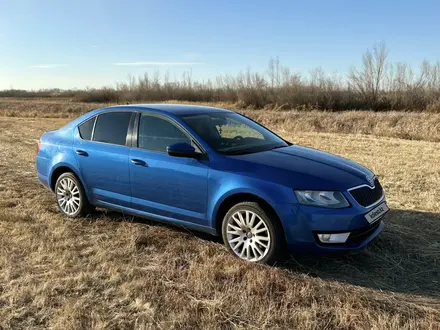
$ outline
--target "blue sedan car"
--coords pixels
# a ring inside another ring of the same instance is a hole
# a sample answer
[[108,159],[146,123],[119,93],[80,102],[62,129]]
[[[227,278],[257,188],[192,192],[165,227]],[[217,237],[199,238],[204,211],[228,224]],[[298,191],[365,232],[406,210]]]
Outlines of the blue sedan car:
[[60,211],[71,218],[85,216],[97,206],[180,225],[221,236],[227,248],[235,255],[247,261],[274,263],[285,250],[329,252],[355,250],[364,247],[383,230],[382,218],[388,210],[383,190],[377,178],[370,170],[354,162],[335,155],[289,143],[258,123],[238,113],[218,108],[176,105],[146,104],[108,107],[91,111],[57,130],[44,133],[39,142],[36,164],[40,181],[54,192]]

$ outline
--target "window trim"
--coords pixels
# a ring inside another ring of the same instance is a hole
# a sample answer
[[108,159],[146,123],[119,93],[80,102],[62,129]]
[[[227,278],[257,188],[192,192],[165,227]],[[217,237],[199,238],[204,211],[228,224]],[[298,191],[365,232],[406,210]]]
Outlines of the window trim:
[[[98,143],[122,147],[131,147],[131,143],[132,137],[130,137],[130,133],[134,132],[133,131],[133,126],[134,118],[137,114],[137,110],[110,110],[108,111],[104,111],[86,119],[77,125],[78,134],[81,140],[84,141],[94,143]],[[98,141],[94,140],[95,130],[98,119],[99,116],[104,114],[113,113],[129,113],[127,112],[131,113],[131,116],[129,121],[128,128],[126,136],[126,141],[124,145],[106,142]],[[80,133],[79,130],[79,126],[86,122],[94,117],[95,119],[92,131],[92,135],[90,140],[86,140],[82,138]]]
[[144,113],[145,116],[156,117],[167,121],[176,126],[186,135],[194,142],[201,152],[201,154],[205,159],[209,159],[208,153],[206,151],[196,138],[181,124],[173,118],[166,115],[160,114],[155,112],[143,111],[139,111],[135,119],[134,123],[132,139],[132,145],[131,143],[132,148],[149,151],[150,152],[154,152],[164,154],[169,154],[166,152],[139,147],[139,136],[141,117]]
[[[92,142],[94,131],[95,128],[97,115],[90,117],[86,119],[77,125],[78,134],[81,140],[85,141]],[[91,135],[90,140],[84,139],[81,135],[79,127],[86,123],[88,121],[93,119],[94,120]]]
[[134,137],[133,136],[134,130],[134,126],[138,112],[137,111],[133,111],[129,123],[129,127],[127,132],[126,141],[126,146],[130,147],[131,148],[132,146]]

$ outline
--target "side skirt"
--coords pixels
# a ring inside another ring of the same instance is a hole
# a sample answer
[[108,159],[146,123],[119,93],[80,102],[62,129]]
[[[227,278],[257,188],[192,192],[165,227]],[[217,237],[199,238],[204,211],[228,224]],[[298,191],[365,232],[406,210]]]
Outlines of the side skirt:
[[160,222],[167,223],[172,225],[179,226],[207,233],[217,237],[217,233],[215,229],[209,227],[196,224],[176,219],[145,212],[130,208],[117,205],[99,200],[96,200],[95,205],[121,212]]

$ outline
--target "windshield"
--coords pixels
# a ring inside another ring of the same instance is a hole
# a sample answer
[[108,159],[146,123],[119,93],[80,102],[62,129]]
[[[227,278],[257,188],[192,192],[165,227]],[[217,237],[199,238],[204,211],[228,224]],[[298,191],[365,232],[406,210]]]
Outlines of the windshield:
[[227,113],[220,112],[216,113],[208,113],[187,115],[181,116],[182,120],[186,123],[215,150],[220,153],[227,155],[235,155],[259,152],[288,146],[288,144],[280,138],[263,127],[245,117],[235,113]]

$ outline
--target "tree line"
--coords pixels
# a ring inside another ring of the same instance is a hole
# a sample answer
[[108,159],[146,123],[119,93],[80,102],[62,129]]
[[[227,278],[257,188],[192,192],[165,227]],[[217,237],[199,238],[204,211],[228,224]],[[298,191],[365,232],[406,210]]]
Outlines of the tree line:
[[242,71],[235,75],[223,75],[204,81],[194,80],[190,71],[185,72],[180,79],[170,79],[169,73],[161,74],[157,72],[152,75],[147,73],[139,77],[129,77],[126,82],[117,83],[115,87],[91,88],[80,90],[63,90],[57,89],[30,91],[13,89],[0,91],[0,97],[68,97],[80,102],[97,102],[114,103],[148,101],[158,102],[172,100],[192,102],[227,102],[243,108],[299,109],[308,110],[312,109],[336,111],[345,110],[403,110],[440,112],[440,62],[434,63],[425,60],[416,71],[404,63],[391,63],[388,59],[388,50],[384,44],[379,44],[364,53],[360,67],[351,67],[345,76],[338,74],[329,74],[320,68],[312,70],[306,75],[295,72],[288,67],[281,64],[279,58],[270,59],[267,70],[263,72],[256,72],[249,69]]

